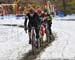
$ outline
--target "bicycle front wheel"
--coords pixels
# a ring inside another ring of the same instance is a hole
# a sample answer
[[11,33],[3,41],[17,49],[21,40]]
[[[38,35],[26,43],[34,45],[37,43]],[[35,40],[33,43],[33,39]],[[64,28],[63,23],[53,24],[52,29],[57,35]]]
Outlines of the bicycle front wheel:
[[34,32],[32,35],[32,52],[34,56],[36,53],[36,44],[35,37],[36,39]]

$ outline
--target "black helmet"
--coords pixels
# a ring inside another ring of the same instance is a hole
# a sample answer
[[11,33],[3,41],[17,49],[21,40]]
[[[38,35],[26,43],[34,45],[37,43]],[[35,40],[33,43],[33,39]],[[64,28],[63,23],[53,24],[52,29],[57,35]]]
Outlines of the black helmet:
[[29,14],[30,12],[31,14],[35,12],[34,11],[31,7],[29,10]]

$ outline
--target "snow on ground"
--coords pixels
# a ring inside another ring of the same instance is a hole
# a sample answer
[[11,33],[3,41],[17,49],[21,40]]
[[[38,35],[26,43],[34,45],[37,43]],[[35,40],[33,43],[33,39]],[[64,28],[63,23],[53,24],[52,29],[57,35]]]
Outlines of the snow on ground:
[[[44,59],[45,60],[49,59],[47,60],[54,59],[58,59],[58,58],[65,59],[72,59],[70,60],[74,59],[75,60],[75,21],[64,21],[58,20],[54,20],[53,23],[52,28],[53,32],[57,33],[57,37],[53,43],[51,44],[50,45],[50,46],[45,49],[42,53],[41,52],[39,56],[38,54],[38,58],[35,59],[37,60],[39,59],[42,60]],[[59,60],[60,60],[61,59],[59,59]]]
[[63,17],[59,17],[59,16],[54,17],[55,20],[71,20],[69,19],[74,20],[75,20],[75,14],[70,14],[72,15],[67,15]]
[[16,60],[24,56],[22,55],[26,53],[30,50],[31,50],[31,46],[28,44],[28,35],[26,34],[25,33],[23,28],[15,27],[9,26],[11,27],[5,26],[0,26],[0,60]]
[[[15,24],[20,25],[24,25],[24,19],[25,21],[24,17],[22,17],[18,19],[17,18],[16,16],[3,16],[3,19],[0,19],[0,24]],[[2,18],[1,16],[0,18]]]
[[[3,26],[1,25],[0,28],[0,60],[16,60],[21,58],[22,57],[24,56],[22,55],[26,53],[30,51],[28,50],[31,50],[31,45],[28,44],[28,40],[29,42],[28,38],[28,34],[26,34],[23,28],[17,27],[7,26]],[[12,16],[3,16],[3,20],[1,16],[0,18],[0,24],[14,24],[20,25],[24,25],[24,18],[15,19],[17,18],[16,17],[11,15]]]
[[[53,32],[57,33],[57,37],[56,39],[52,44],[51,46],[51,43],[49,47],[48,47],[41,53],[40,54],[37,58],[36,60],[39,59],[45,59],[43,60],[49,59],[60,58],[65,59],[63,58],[68,58],[70,59],[75,57],[75,49],[74,44],[75,46],[75,40],[74,42],[75,38],[74,36],[75,30],[75,21],[65,21],[57,20],[61,17],[56,17],[56,19],[55,17],[53,21],[52,30]],[[15,27],[9,26],[11,27],[5,26],[0,26],[0,60],[13,60],[11,59],[15,60],[20,59],[18,58],[23,57],[23,54],[29,52],[27,51],[31,50],[31,47],[28,43],[28,35],[25,33],[23,28]],[[7,17],[6,19],[4,18],[5,19],[0,19],[0,24],[12,24],[23,25],[24,23],[24,19],[20,18],[22,19],[17,19],[13,17],[11,18]],[[68,18],[67,16],[66,18]]]

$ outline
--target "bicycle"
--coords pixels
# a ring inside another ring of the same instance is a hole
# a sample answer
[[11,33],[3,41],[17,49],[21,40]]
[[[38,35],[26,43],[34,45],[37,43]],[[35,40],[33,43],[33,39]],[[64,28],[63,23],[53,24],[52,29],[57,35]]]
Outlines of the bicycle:
[[36,27],[32,27],[32,31],[31,32],[32,36],[31,40],[32,38],[32,52],[34,56],[36,53],[36,48],[37,50],[36,46],[38,46],[39,49],[40,47],[40,40],[38,39],[36,40],[35,28]]
[[44,31],[44,27],[42,23],[40,26],[39,32],[40,30],[39,34],[40,38],[39,36],[40,44],[40,48],[42,45],[43,41]]
[[34,29],[35,30],[33,26],[32,28],[32,32],[31,30],[32,36],[31,40],[32,38],[32,53],[35,54],[36,52],[36,43],[35,39],[36,41],[35,33]]
[[44,23],[45,30],[47,42],[50,43],[51,37],[50,36],[48,27],[47,23]]

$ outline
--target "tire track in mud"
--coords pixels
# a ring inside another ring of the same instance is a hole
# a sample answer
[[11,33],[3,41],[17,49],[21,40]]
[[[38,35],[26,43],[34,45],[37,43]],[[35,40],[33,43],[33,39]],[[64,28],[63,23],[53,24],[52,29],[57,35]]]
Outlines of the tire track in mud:
[[[34,55],[32,54],[32,50],[30,50],[27,54],[26,52],[20,60],[35,60],[39,54],[43,51],[44,51],[44,49],[48,47],[49,45],[50,47],[50,45],[55,39],[56,34],[53,33],[51,42],[50,43],[46,42],[43,43],[41,48],[40,48],[36,50],[36,55]],[[0,26],[11,26],[23,28],[25,27],[23,25],[11,24],[0,24]]]

